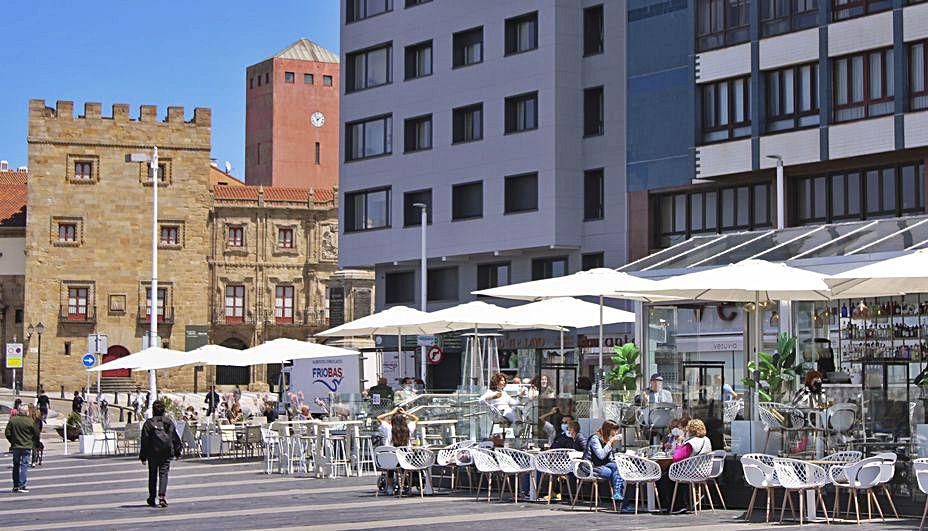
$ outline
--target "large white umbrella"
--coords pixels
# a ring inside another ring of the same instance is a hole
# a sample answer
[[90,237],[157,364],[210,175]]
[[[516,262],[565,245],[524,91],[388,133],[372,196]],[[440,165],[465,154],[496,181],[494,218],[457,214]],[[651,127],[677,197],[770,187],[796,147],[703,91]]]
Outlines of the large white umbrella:
[[479,329],[505,329],[540,328],[558,330],[560,326],[542,322],[533,318],[524,318],[510,313],[509,309],[481,301],[473,301],[452,307],[429,313],[430,318],[439,323],[447,330],[452,331],[474,329],[475,333]]
[[241,354],[243,350],[225,347],[220,345],[209,344],[200,347],[189,352],[196,365],[213,366],[246,366],[251,365],[250,361]]
[[870,297],[899,295],[909,293],[928,293],[928,249],[913,252],[833,275],[826,279],[837,297]]
[[150,347],[140,351],[88,369],[89,372],[94,372],[119,369],[142,370],[155,370],[180,366],[189,364],[193,358],[186,352],[158,347]]
[[[508,309],[508,313],[515,316],[521,320],[535,320],[542,323],[573,328],[584,328],[598,325],[602,316],[602,324],[627,323],[635,323],[635,314],[629,311],[607,307],[600,308],[599,305],[570,297],[556,297],[514,307]],[[561,353],[563,356],[563,328],[560,332]]]
[[286,338],[278,338],[241,351],[239,355],[242,361],[248,360],[247,365],[252,365],[281,363],[298,359],[318,358],[351,354],[357,354],[357,351],[315,343]]
[[429,313],[403,306],[395,306],[324,331],[315,335],[319,337],[353,337],[375,335],[428,335],[449,330],[436,323],[434,318]]

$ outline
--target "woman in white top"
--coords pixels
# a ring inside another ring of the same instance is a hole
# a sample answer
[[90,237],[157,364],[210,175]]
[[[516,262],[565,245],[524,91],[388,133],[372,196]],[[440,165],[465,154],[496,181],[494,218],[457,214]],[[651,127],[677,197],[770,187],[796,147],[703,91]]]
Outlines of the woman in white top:
[[398,407],[377,417],[381,424],[378,431],[382,439],[382,445],[387,446],[407,446],[411,443],[419,418],[412,414],[406,412],[401,408]]
[[520,398],[525,394],[525,390],[522,391],[519,398],[512,397],[502,390],[506,385],[506,376],[500,373],[492,375],[488,389],[479,399],[489,406],[511,423],[522,423],[522,407]]

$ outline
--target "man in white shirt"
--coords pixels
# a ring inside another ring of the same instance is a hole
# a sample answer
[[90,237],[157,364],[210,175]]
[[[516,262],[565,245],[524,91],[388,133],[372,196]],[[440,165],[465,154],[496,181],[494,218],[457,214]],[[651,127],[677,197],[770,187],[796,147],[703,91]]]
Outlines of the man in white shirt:
[[655,373],[650,376],[649,388],[646,394],[647,404],[664,403],[673,403],[673,398],[671,392],[663,388],[663,378],[659,373]]

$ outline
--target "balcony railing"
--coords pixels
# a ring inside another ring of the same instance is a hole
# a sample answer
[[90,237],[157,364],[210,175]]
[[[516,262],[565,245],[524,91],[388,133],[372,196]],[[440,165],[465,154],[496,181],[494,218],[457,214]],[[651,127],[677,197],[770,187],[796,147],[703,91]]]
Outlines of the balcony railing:
[[[163,307],[163,315],[161,314],[157,315],[157,320],[159,324],[174,324],[175,320],[174,313],[174,307]],[[149,310],[147,305],[141,305],[138,309],[137,319],[139,324],[149,324],[150,322]]]
[[96,324],[96,315],[95,306],[76,306],[65,305],[60,305],[59,314],[59,322],[73,324]]

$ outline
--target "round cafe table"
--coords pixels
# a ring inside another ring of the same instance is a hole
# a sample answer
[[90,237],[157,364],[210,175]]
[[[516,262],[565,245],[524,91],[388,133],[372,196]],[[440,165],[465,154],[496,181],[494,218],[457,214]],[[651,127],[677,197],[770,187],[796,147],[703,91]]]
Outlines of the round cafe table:
[[[647,508],[649,512],[653,512],[657,511],[656,500],[656,494],[655,483],[649,483],[647,487]],[[661,457],[653,456],[650,459],[656,462],[661,467],[662,476],[666,476],[669,472],[669,468],[673,463],[673,458],[669,455]]]

